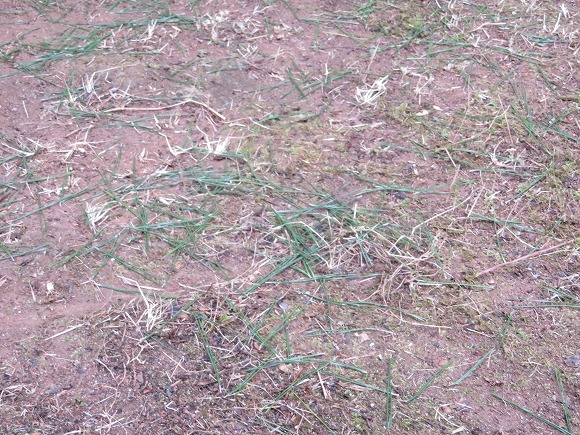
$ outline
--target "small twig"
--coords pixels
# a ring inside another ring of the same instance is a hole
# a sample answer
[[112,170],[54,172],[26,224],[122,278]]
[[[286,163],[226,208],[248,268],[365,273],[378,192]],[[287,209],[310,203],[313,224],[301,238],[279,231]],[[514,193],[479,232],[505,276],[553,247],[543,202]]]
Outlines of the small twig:
[[95,361],[103,366],[109,373],[114,380],[115,378],[115,376],[111,369],[103,362],[97,358]]
[[482,271],[475,275],[476,278],[487,274],[500,268],[507,266],[516,264],[521,262],[527,259],[535,257],[541,255],[559,248],[573,242],[573,240],[568,240],[552,247],[545,248],[531,253],[520,257],[516,259],[503,263],[497,265],[483,271]]
[[580,100],[580,96],[576,95],[577,96],[571,95],[563,95],[559,97],[559,98],[564,101],[578,101]]

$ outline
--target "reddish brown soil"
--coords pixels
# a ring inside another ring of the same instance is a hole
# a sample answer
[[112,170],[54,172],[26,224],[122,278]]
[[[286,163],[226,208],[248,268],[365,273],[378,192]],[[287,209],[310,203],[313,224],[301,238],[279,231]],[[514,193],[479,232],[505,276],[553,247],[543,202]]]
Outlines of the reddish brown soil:
[[[579,218],[580,163],[578,113],[578,11],[530,2],[385,2],[315,1],[16,2],[0,0],[0,292],[0,432],[15,434],[111,433],[144,434],[374,434],[387,432],[389,396],[393,401],[391,433],[549,434],[556,429],[496,397],[503,397],[565,429],[564,409],[569,409],[571,427],[580,427],[580,347],[578,339],[580,283]],[[277,264],[307,246],[321,247],[316,261],[302,256],[282,273],[268,277]],[[379,98],[368,105],[356,100],[357,93],[387,75]],[[100,204],[111,208],[92,228],[86,211]],[[324,235],[297,245],[294,236],[307,228]],[[351,210],[349,218],[331,214],[340,208]],[[141,228],[154,225],[152,238]],[[386,380],[391,361],[392,389]]]

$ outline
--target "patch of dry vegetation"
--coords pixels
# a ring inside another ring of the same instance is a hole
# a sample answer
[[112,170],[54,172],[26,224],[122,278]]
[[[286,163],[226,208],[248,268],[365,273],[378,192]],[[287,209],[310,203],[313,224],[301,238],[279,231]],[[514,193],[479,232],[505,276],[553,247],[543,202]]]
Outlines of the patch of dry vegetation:
[[5,433],[426,433],[572,433],[579,420],[572,411],[580,406],[578,323],[580,289],[578,91],[578,14],[571,5],[525,1],[479,2],[225,2],[129,2],[118,0],[85,5],[43,1],[5,5],[0,16],[5,33],[0,41],[0,87],[0,142],[0,287],[3,291],[0,399],[0,426]]

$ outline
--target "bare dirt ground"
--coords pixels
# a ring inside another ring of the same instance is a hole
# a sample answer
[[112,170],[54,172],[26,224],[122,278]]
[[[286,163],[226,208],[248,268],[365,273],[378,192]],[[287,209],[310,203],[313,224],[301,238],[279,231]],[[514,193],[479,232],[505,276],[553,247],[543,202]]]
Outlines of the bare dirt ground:
[[576,1],[316,1],[108,1],[0,0],[0,370],[0,432],[8,434],[533,434],[572,433],[580,427],[580,227],[579,12]]

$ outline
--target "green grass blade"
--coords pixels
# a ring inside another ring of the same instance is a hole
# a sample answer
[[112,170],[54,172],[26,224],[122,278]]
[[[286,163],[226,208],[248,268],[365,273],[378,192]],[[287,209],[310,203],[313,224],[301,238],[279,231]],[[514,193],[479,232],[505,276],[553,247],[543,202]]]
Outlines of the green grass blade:
[[491,349],[480,359],[463,375],[458,379],[450,384],[452,386],[458,385],[460,383],[472,374],[481,364],[495,352],[495,349]]
[[554,368],[554,372],[559,393],[560,393],[560,397],[562,404],[564,418],[568,432],[571,433],[573,432],[570,413],[569,411],[568,402],[565,392],[564,387],[561,376],[561,374],[558,368]]
[[410,403],[419,398],[428,387],[431,386],[434,381],[446,370],[451,366],[451,360],[442,367],[422,385],[413,396],[405,400],[405,403]]
[[393,395],[392,374],[392,370],[393,358],[389,358],[388,363],[387,369],[386,394],[385,422],[385,427],[388,431],[392,426],[393,420]]
[[551,428],[563,434],[568,435],[574,435],[571,431],[561,427],[549,420],[545,418],[538,415],[532,411],[524,407],[520,406],[520,405],[505,398],[495,393],[491,393],[492,396],[502,401],[507,404],[511,405],[516,408],[538,420],[545,424]]
[[205,330],[205,326],[201,316],[197,315],[196,318],[196,324],[204,345],[206,353],[211,364],[218,386],[219,391],[222,392],[221,379],[217,362],[217,361],[212,350]]

